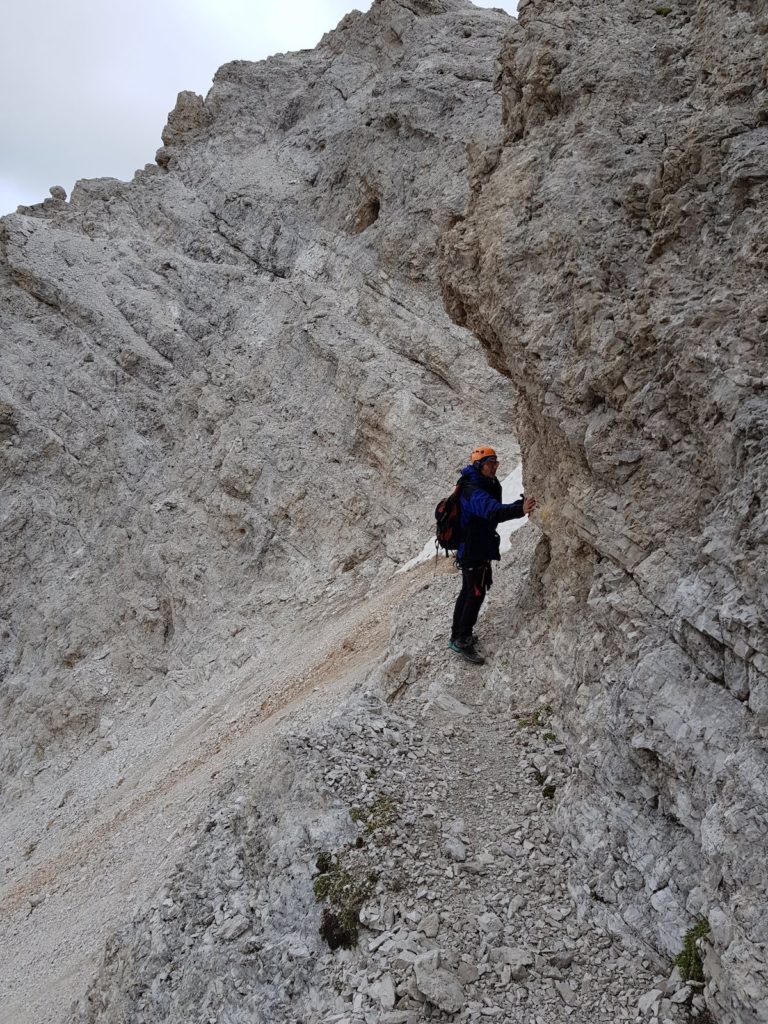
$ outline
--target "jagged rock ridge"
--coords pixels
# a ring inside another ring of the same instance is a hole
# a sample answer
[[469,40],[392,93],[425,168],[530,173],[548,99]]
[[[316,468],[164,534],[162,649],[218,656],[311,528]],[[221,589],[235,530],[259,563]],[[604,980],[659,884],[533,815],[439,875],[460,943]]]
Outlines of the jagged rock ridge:
[[490,153],[468,217],[448,237],[444,261],[446,304],[458,322],[472,326],[494,363],[514,381],[527,488],[539,496],[547,555],[542,608],[532,628],[536,664],[559,683],[561,720],[581,754],[581,772],[560,805],[561,822],[581,853],[573,885],[586,907],[618,931],[641,935],[666,954],[679,952],[685,931],[700,917],[709,921],[708,999],[718,1019],[750,1024],[768,1020],[766,829],[768,825],[768,622],[766,484],[768,480],[768,248],[768,23],[764,5],[700,0],[666,5],[529,0],[503,46],[499,79],[504,113],[504,145]]

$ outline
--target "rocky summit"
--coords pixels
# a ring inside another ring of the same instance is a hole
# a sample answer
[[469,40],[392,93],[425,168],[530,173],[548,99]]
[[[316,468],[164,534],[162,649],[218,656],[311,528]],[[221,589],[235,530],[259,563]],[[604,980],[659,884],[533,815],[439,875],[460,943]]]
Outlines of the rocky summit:
[[[351,12],[314,50],[221,67],[206,98],[182,91],[162,135],[163,148],[130,183],[87,180],[0,220],[0,627],[3,1021],[86,1024],[418,1024],[422,1021],[768,1023],[768,604],[765,497],[768,451],[768,10],[750,0],[520,0],[518,19],[459,0],[376,0],[368,13]],[[461,662],[446,646],[458,582],[452,562],[413,559],[429,536],[433,508],[476,443],[496,445],[505,477],[519,463],[537,508],[504,549],[478,629],[484,667]]]

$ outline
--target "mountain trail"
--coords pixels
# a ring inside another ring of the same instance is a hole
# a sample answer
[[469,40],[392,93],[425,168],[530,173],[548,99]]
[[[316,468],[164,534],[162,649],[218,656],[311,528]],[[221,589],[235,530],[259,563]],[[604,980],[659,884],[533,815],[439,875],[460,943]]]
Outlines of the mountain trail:
[[420,567],[409,574],[383,654],[361,684],[346,692],[331,714],[293,717],[274,745],[268,778],[247,757],[221,788],[187,854],[134,923],[108,943],[102,967],[74,1019],[84,1024],[175,1024],[192,1019],[264,1024],[419,1024],[424,1020],[479,1021],[489,1018],[516,1024],[605,1024],[642,1019],[647,1010],[671,1024],[702,1015],[701,996],[639,939],[623,946],[579,907],[568,885],[576,849],[556,826],[560,797],[574,777],[575,765],[554,711],[550,680],[538,672],[522,614],[535,601],[538,530],[530,526],[514,534],[477,627],[489,662],[481,669],[459,660],[447,650],[447,626],[458,583],[451,563]]

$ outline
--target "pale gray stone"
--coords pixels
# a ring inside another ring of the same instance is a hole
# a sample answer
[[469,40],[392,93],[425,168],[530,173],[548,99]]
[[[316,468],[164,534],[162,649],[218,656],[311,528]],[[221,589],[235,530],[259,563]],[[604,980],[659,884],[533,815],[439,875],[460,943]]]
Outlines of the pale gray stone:
[[662,997],[663,993],[657,988],[643,994],[638,1001],[638,1012],[642,1015],[655,1011]]
[[465,844],[456,836],[448,836],[443,842],[442,847],[443,851],[454,861],[458,862],[462,862],[466,861],[467,851]]
[[475,965],[462,962],[458,965],[457,972],[457,976],[461,984],[464,985],[471,984],[477,981],[479,977],[478,969]]
[[477,922],[480,930],[490,936],[494,937],[500,934],[503,929],[503,924],[500,918],[494,912],[486,912],[478,916]]
[[396,998],[394,984],[392,977],[388,972],[378,981],[372,987],[372,994],[378,999],[380,1006],[384,1009],[391,1009],[394,1007]]
[[414,966],[416,982],[418,989],[428,1001],[444,1011],[451,1013],[459,1012],[465,1005],[465,998],[462,986],[457,976],[444,968],[434,966],[434,961],[426,957],[418,957]]
[[555,981],[555,988],[563,1001],[569,1006],[573,1006],[577,1005],[578,1001],[577,995],[571,986],[569,982],[561,981]]

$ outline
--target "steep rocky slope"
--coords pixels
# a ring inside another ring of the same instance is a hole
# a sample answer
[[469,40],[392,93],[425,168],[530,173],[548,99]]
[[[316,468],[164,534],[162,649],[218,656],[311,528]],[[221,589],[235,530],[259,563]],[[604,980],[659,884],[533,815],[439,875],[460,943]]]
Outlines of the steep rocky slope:
[[206,99],[183,92],[169,118],[157,159],[126,184],[113,180],[79,181],[68,203],[57,188],[50,199],[0,221],[0,526],[4,563],[0,587],[1,793],[19,796],[108,734],[117,709],[148,708],[160,692],[182,711],[272,642],[289,635],[296,618],[321,596],[353,599],[414,548],[421,513],[476,437],[502,436],[511,417],[509,390],[485,366],[478,345],[442,309],[434,262],[438,239],[467,206],[467,145],[483,148],[497,130],[500,109],[492,91],[493,61],[510,18],[453,0],[421,4],[379,0],[366,17],[353,12],[312,51],[224,66]]
[[[427,1020],[479,1021],[491,1019],[518,1024],[614,1024],[638,1019],[639,1005],[671,1023],[701,1016],[702,1000],[638,947],[623,948],[578,911],[567,891],[567,868],[574,854],[553,826],[555,799],[575,768],[548,720],[554,695],[519,667],[518,652],[508,641],[536,590],[539,532],[531,525],[517,532],[479,626],[484,650],[498,652],[484,673],[456,660],[445,646],[444,617],[457,585],[449,562],[418,576],[421,584],[399,606],[381,664],[327,721],[297,726],[284,739],[269,780],[258,776],[251,764],[239,765],[214,805],[185,860],[132,923],[112,938],[97,976],[74,1018],[88,1024],[166,1024],[191,1020],[342,1024],[415,1024]],[[319,930],[345,914],[358,916],[356,948],[331,950]]]
[[[415,511],[469,437],[516,422],[540,530],[520,534],[510,576],[500,574],[482,630],[491,661],[482,674],[447,660],[442,619],[455,585],[441,578],[405,607],[365,699],[342,704],[337,720],[288,745],[272,774],[241,765],[157,899],[114,939],[77,1016],[88,1022],[186,1020],[203,1006],[212,1018],[413,1024],[422,1019],[580,1020],[679,1019],[678,1003],[726,1024],[766,1024],[766,902],[766,431],[767,25],[761,4],[747,0],[665,3],[523,0],[519,23],[448,0],[386,1],[347,19],[314,52],[223,68],[205,101],[182,93],[157,160],[130,185],[84,182],[71,197],[2,221],[4,256],[3,457],[14,475],[2,519],[14,571],[2,581],[10,625],[5,682],[9,771],[45,769],[63,741],[95,725],[112,691],[139,703],[170,694],[170,713],[227,686],[227,713],[246,678],[254,716],[261,687],[287,643],[301,649],[364,597],[376,610],[360,622],[381,626],[385,579],[422,539]],[[322,852],[381,873],[363,876],[361,947],[325,954],[313,882],[330,867]],[[704,993],[667,980],[671,960],[698,919],[706,920]],[[15,919],[10,934],[29,943],[48,903],[31,905],[31,924]],[[437,251],[450,326],[437,300]],[[491,98],[492,59],[500,47],[497,100]],[[334,654],[317,678],[324,686],[334,678]],[[501,378],[479,368],[480,347]],[[42,807],[45,772],[33,780]]]
[[559,718],[580,756],[580,770],[559,805],[560,823],[580,851],[571,881],[582,903],[613,929],[644,936],[667,954],[680,949],[684,933],[701,917],[711,929],[707,968],[710,1004],[720,1019],[751,1024],[768,1019],[767,943],[768,707],[767,569],[768,379],[768,11],[759,3],[528,0],[504,44],[498,81],[504,110],[504,143],[480,162],[471,214],[448,235],[444,260],[446,302],[457,322],[473,327],[492,363],[514,382],[528,489],[539,496],[547,566],[543,576],[545,613],[529,626],[539,672],[557,682]]

